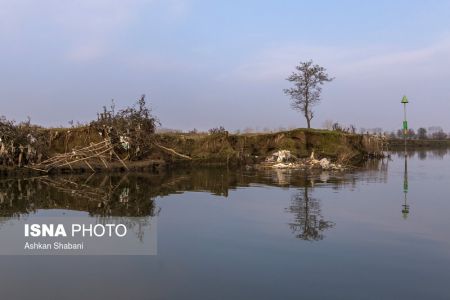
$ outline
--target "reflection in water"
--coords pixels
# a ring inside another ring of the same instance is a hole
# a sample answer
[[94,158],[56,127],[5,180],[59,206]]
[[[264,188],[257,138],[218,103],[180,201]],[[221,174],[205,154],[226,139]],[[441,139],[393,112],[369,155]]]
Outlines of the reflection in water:
[[62,176],[52,177],[48,176],[20,179],[0,179],[0,217],[19,217],[20,215],[34,213],[39,209],[61,209],[87,212],[92,216],[127,216],[134,217],[154,215],[155,211],[154,201],[150,196],[150,187],[144,183],[140,177],[98,175],[89,177],[79,176]]
[[436,159],[440,159],[441,161],[448,152],[448,149],[446,148],[438,148],[431,150],[431,155]]
[[403,184],[404,200],[404,204],[402,205],[403,209],[402,210],[403,217],[405,220],[408,216],[409,212],[409,206],[407,203],[408,184],[408,180],[407,161],[407,156],[405,153],[404,160],[404,180]]
[[294,222],[289,224],[289,225],[296,237],[303,240],[316,241],[324,239],[323,231],[333,227],[335,223],[324,220],[321,214],[320,201],[315,198],[310,196],[309,188],[306,185],[302,190],[292,196],[292,204],[287,210],[294,215]]
[[[95,175],[91,178],[70,176],[50,177],[46,179],[0,179],[0,193],[4,196],[0,208],[2,214],[20,216],[55,207],[87,211],[96,218],[108,218],[107,214],[151,213],[152,201],[162,208],[158,222],[158,256],[125,258],[107,257],[28,258],[2,256],[2,299],[50,298],[54,298],[87,299],[148,299],[294,299],[299,298],[312,299],[334,299],[339,292],[346,299],[449,299],[450,287],[447,282],[450,275],[450,240],[448,232],[450,203],[447,198],[450,156],[445,157],[445,164],[435,160],[430,151],[425,162],[409,155],[406,162],[402,153],[392,153],[393,161],[368,161],[366,165],[343,173],[330,172],[304,173],[293,170],[273,171],[202,169],[169,171],[158,174],[130,174],[126,177]],[[432,194],[427,201],[414,201],[414,214],[420,211],[420,218],[409,216],[407,222],[402,219],[404,200],[422,199]],[[90,199],[74,196],[85,183],[88,187]],[[184,191],[202,191],[180,196]],[[98,201],[107,203],[98,211]],[[57,180],[59,185],[48,184],[48,180]],[[60,189],[69,187],[70,193]],[[28,288],[20,288],[25,282]],[[409,191],[409,182],[414,189]],[[66,184],[59,184],[61,178]]]
[[389,157],[381,159],[370,159],[364,162],[359,170],[365,171],[357,174],[359,175],[353,177],[355,181],[362,181],[374,183],[376,182],[381,183],[386,183],[388,179],[388,173],[389,161],[392,159]]
[[151,196],[150,187],[142,178],[137,176],[98,175],[92,176],[45,176],[29,178],[6,178],[0,179],[0,215],[1,219],[0,228],[5,221],[19,220],[24,216],[41,213],[46,210],[59,209],[66,215],[72,215],[73,211],[87,212],[94,220],[94,224],[105,224],[117,222],[126,226],[128,231],[134,233],[138,240],[142,242],[144,238],[144,234],[151,224],[151,218],[156,214],[154,201]]
[[417,152],[419,160],[424,161],[422,160],[426,160],[427,156],[427,151],[423,150],[421,150],[417,151]]
[[357,181],[387,181],[387,161],[373,160],[364,165],[364,173],[316,172],[307,173],[295,170],[234,170],[205,168],[170,171],[157,174],[119,174],[111,175],[99,174],[88,176],[77,175],[67,176],[47,176],[27,178],[0,178],[0,217],[15,218],[49,209],[56,209],[86,212],[91,216],[98,218],[117,217],[146,217],[158,214],[154,199],[188,191],[208,192],[220,197],[228,197],[229,191],[241,187],[249,187],[259,184],[278,187],[295,188],[299,191],[291,199],[291,205],[286,209],[293,217],[293,221],[288,223],[296,237],[305,240],[317,241],[324,238],[323,232],[334,226],[333,222],[325,220],[322,216],[320,199],[312,196],[316,188],[326,185],[334,189],[348,188],[354,189]]
[[450,148],[446,147],[437,147],[433,148],[425,147],[422,147],[418,148],[410,148],[405,151],[395,151],[391,153],[394,155],[396,154],[399,157],[403,157],[406,153],[408,157],[413,158],[417,155],[417,158],[422,161],[428,159],[440,160],[444,159],[445,156],[448,155]]

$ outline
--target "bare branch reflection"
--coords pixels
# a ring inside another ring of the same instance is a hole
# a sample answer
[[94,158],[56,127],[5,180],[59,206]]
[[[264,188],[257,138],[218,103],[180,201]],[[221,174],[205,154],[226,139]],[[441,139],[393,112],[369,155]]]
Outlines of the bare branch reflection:
[[294,215],[294,221],[288,224],[289,226],[297,238],[310,241],[318,241],[324,238],[324,231],[335,226],[333,222],[324,220],[324,219],[321,213],[320,201],[310,195],[310,188],[306,186],[301,190],[292,196],[291,201],[291,206],[288,207],[288,211]]

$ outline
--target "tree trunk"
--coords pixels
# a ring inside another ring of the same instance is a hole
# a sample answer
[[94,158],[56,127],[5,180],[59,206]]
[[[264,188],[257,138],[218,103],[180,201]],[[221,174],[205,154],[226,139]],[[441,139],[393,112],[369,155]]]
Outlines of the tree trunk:
[[310,129],[310,125],[311,119],[309,112],[309,104],[307,100],[304,107],[304,111],[305,117],[307,121],[307,128]]
[[310,115],[308,114],[308,110],[305,111],[305,116],[307,123],[307,128],[310,129],[310,125],[311,121]]

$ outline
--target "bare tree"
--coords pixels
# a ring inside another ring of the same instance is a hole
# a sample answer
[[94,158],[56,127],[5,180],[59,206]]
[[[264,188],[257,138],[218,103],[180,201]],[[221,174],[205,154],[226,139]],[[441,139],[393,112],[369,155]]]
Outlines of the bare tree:
[[284,89],[285,94],[291,97],[293,109],[301,111],[304,115],[306,119],[308,128],[312,128],[309,126],[314,115],[311,109],[313,106],[319,103],[322,89],[321,85],[334,79],[330,77],[326,72],[326,69],[316,64],[314,66],[312,60],[305,62],[301,62],[296,68],[297,72],[293,72],[287,79],[290,82],[294,83],[294,88]]
[[427,130],[424,128],[422,127],[418,129],[417,134],[418,138],[421,139],[427,139]]
[[432,138],[438,140],[442,140],[447,138],[447,134],[441,130],[432,134]]

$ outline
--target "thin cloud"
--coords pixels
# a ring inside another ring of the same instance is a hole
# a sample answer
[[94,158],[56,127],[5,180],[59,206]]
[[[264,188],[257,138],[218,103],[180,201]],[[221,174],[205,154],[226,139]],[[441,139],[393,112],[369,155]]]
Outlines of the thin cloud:
[[83,62],[95,60],[101,57],[105,52],[105,47],[99,44],[95,45],[96,44],[92,44],[90,45],[86,45],[75,48],[72,49],[67,52],[66,57],[69,61],[76,62]]
[[0,0],[0,33],[18,39],[26,40],[31,38],[35,32],[42,34],[47,31],[55,37],[55,42],[59,41],[61,47],[56,55],[66,59],[70,62],[84,62],[99,59],[109,54],[110,50],[118,49],[116,43],[121,38],[121,34],[128,32],[135,21],[142,17],[141,12],[146,9],[155,9],[162,5],[166,13],[166,19],[174,20],[183,18],[189,11],[188,0],[173,0],[169,1],[155,0],[79,0],[69,1],[47,0],[40,1],[26,0]]
[[229,73],[222,75],[222,78],[236,78],[240,80],[252,81],[257,82],[278,80],[285,77],[293,71],[293,68],[299,61],[304,60],[312,59],[316,62],[326,67],[342,77],[351,76],[356,76],[361,73],[366,73],[386,74],[386,71],[398,73],[394,68],[401,68],[400,72],[404,71],[407,78],[411,76],[410,72],[414,67],[424,63],[444,65],[450,64],[450,60],[447,55],[450,51],[450,39],[444,39],[434,44],[415,49],[401,50],[395,50],[379,46],[360,48],[315,47],[294,46],[296,45],[267,49],[253,56],[256,57],[249,62],[236,67]]

